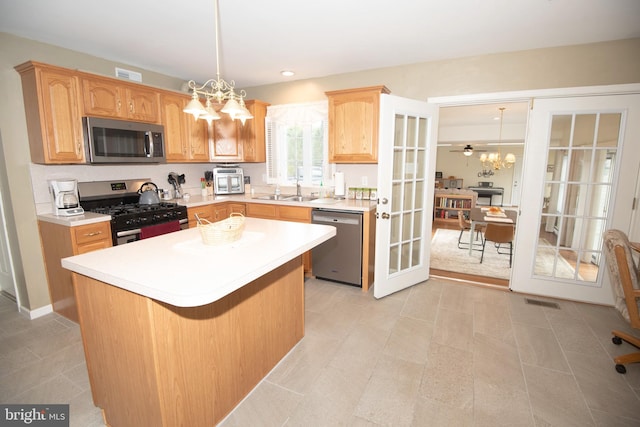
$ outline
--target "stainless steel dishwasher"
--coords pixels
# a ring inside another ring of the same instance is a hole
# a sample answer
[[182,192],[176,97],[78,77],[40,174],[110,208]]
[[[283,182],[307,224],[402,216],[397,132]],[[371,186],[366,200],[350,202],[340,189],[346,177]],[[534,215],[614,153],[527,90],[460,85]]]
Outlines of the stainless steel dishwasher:
[[317,246],[312,249],[312,266],[313,274],[318,278],[344,283],[361,287],[362,283],[362,212],[333,210],[318,208],[312,210],[312,223],[336,226],[336,235],[327,241]]

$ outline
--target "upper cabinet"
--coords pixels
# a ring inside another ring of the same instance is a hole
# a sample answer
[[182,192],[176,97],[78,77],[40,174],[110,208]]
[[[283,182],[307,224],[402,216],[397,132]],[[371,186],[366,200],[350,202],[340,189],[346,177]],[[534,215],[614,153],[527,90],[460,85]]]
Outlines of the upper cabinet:
[[246,106],[254,117],[242,124],[240,120],[232,121],[227,114],[221,114],[222,118],[209,125],[205,120],[193,120],[192,116],[182,111],[191,98],[189,95],[151,87],[55,66],[30,61],[14,67],[21,76],[32,163],[61,164],[86,163],[82,116],[93,116],[160,124],[164,126],[166,158],[168,162],[265,162],[265,119],[268,103],[255,100],[246,101]]
[[239,132],[240,138],[243,148],[243,162],[266,162],[265,127],[265,120],[267,108],[270,104],[257,100],[245,101],[246,107],[253,115],[253,119],[247,120],[244,125],[239,122]]
[[[222,118],[213,122],[212,126],[213,138],[211,161],[266,162],[265,137],[265,125],[266,109],[269,104],[258,100],[250,100],[245,101],[246,107],[254,117],[248,120],[244,124],[239,120],[232,120],[227,114],[221,113]],[[222,106],[213,106],[218,112]]]
[[385,86],[370,87],[326,92],[329,103],[328,113],[329,117],[329,163],[378,163],[378,134],[380,107],[380,95],[391,93]]
[[183,110],[191,98],[190,96],[171,93],[161,93],[160,99],[161,107],[161,120],[164,127],[165,135],[165,150],[167,161],[172,162],[209,162],[209,155],[208,125],[205,120],[194,120],[192,116],[184,113]]
[[140,86],[129,84],[116,80],[87,75],[83,75],[82,80],[83,103],[85,115],[124,119],[154,123],[160,123],[159,94],[157,90]]
[[28,134],[30,143],[31,158],[33,163],[58,164],[81,163],[85,162],[82,126],[81,99],[79,79],[68,70],[35,62],[27,62],[14,68],[21,74]]

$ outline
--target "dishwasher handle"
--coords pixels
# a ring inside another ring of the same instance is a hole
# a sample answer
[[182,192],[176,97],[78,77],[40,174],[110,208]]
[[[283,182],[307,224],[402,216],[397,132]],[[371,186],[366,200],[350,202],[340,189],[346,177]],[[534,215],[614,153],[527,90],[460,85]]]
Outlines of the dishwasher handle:
[[313,223],[320,223],[320,222],[332,224],[340,224],[357,225],[361,224],[358,218],[344,218],[326,215],[314,215],[312,219]]

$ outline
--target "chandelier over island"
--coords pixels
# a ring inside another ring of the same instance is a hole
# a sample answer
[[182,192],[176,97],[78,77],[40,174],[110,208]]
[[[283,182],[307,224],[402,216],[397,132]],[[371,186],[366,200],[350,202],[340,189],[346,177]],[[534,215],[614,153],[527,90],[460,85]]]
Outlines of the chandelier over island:
[[503,118],[505,107],[500,107],[500,125],[498,145],[498,151],[493,153],[483,153],[479,159],[481,162],[483,167],[483,171],[492,169],[497,171],[504,168],[511,168],[516,161],[515,155],[512,153],[508,153],[503,160],[501,154],[502,131],[503,125]]
[[[254,118],[244,104],[244,99],[246,92],[240,89],[239,93],[235,93],[235,83],[232,79],[229,83],[220,77],[219,51],[219,23],[218,0],[214,0],[215,12],[215,32],[216,54],[216,79],[210,79],[200,86],[193,80],[188,81],[188,86],[192,93],[192,99],[186,106],[183,111],[194,116],[195,120],[204,119],[210,124],[214,120],[222,118],[213,107],[213,103],[220,104],[227,101],[220,111],[229,115],[232,120],[239,119],[244,123],[248,119]],[[204,96],[207,105],[203,106],[199,99],[199,95]]]

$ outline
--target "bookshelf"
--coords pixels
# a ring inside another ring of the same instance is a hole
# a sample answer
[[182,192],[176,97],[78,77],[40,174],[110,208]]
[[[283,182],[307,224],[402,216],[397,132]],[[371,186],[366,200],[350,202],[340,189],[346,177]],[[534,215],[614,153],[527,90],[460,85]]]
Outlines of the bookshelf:
[[448,190],[440,191],[436,190],[434,198],[434,222],[448,223],[450,222],[458,222],[458,211],[463,211],[468,219],[468,212],[476,205],[477,193],[463,190],[455,192]]

